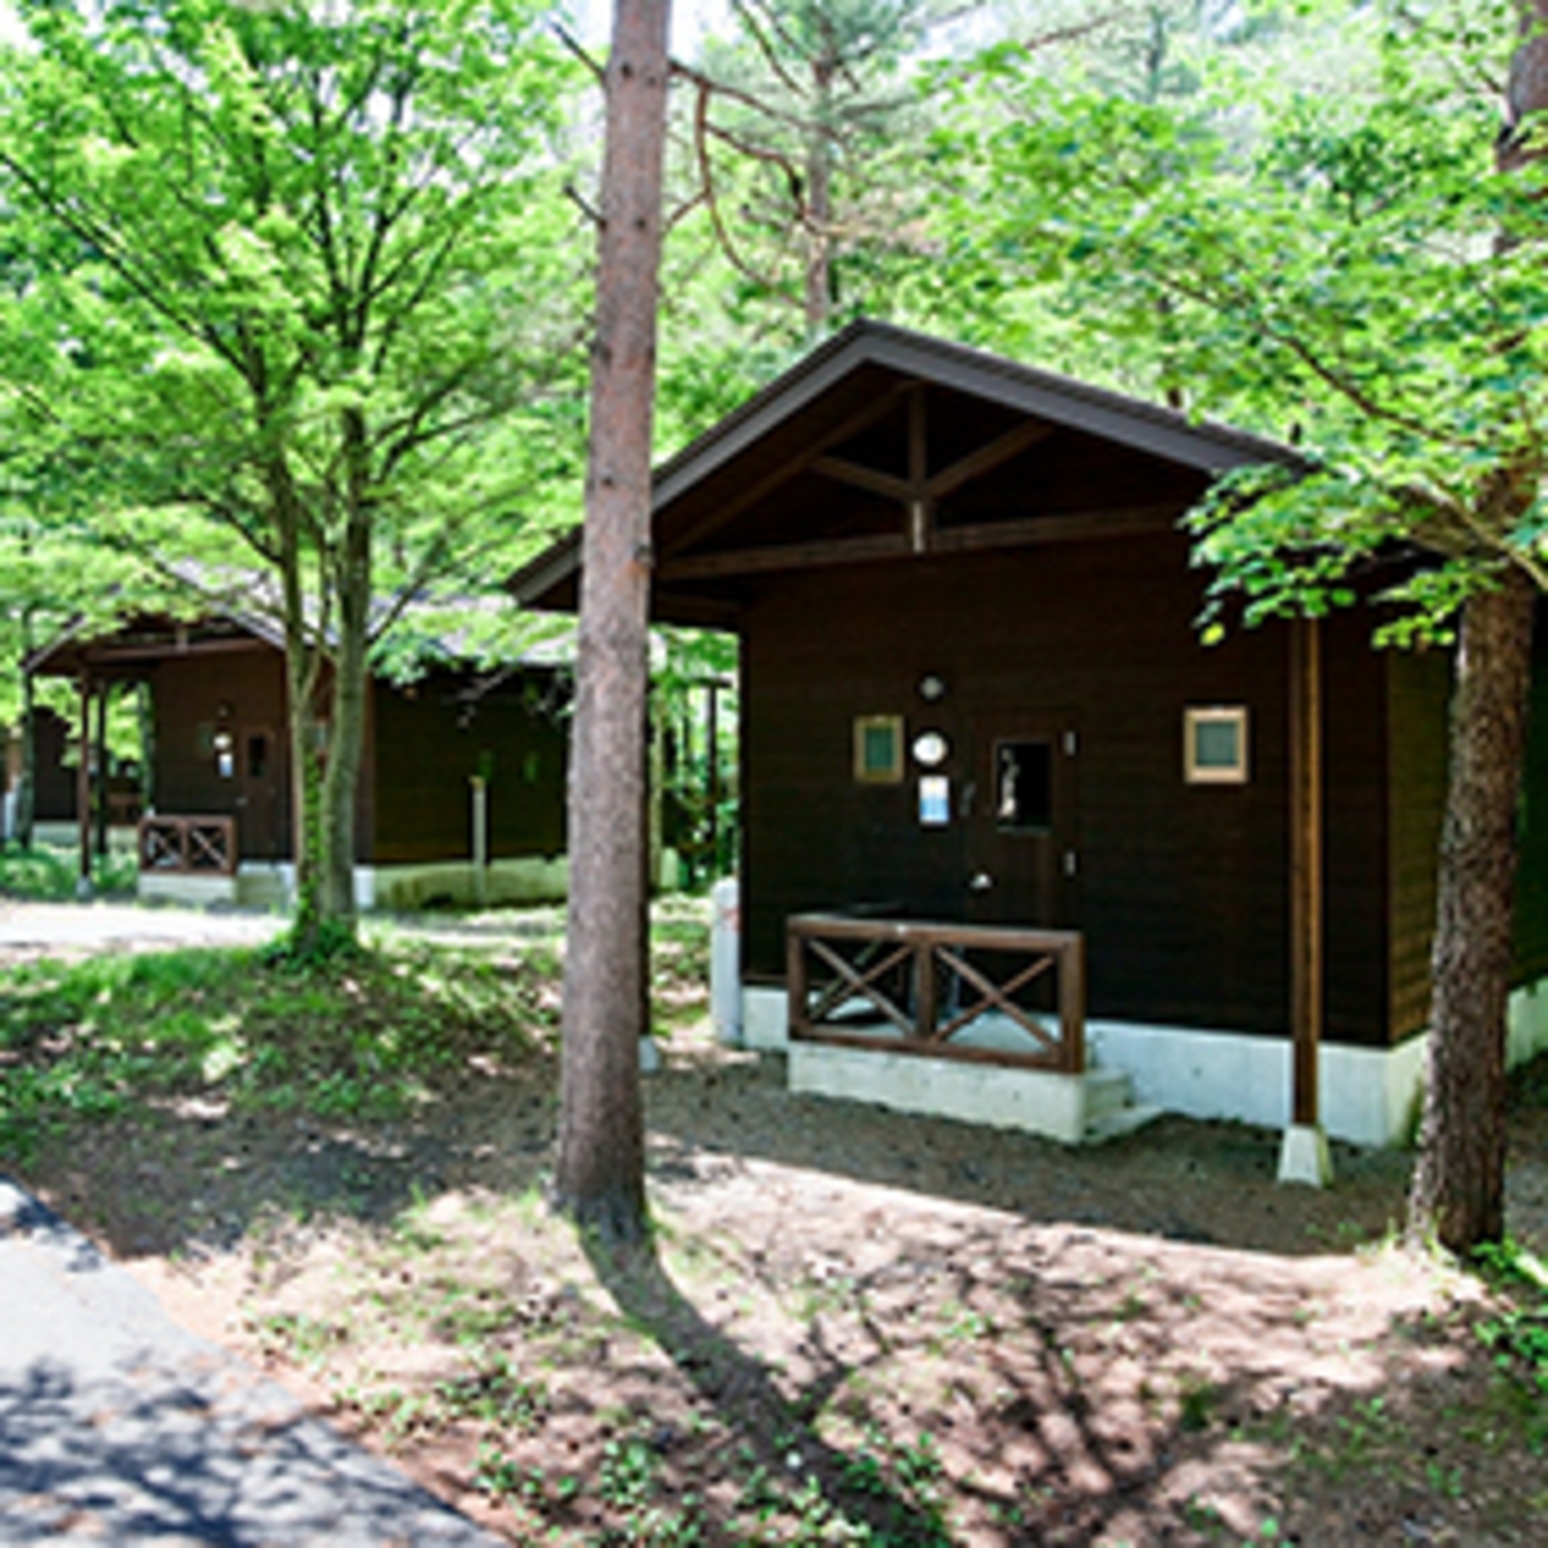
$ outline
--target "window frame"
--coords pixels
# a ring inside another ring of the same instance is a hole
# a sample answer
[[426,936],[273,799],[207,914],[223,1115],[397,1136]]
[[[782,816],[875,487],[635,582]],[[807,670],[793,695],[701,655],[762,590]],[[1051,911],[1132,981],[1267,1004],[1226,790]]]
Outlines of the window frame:
[[[867,785],[895,785],[902,783],[904,771],[904,723],[901,714],[869,714],[854,716],[852,738],[852,772],[855,783]],[[891,740],[890,757],[885,766],[873,765],[868,756],[868,741],[870,734],[877,731],[887,731]]]
[[[1244,785],[1250,782],[1250,719],[1248,707],[1244,705],[1187,706],[1184,712],[1183,757],[1185,782],[1191,785]],[[1221,725],[1233,727],[1236,734],[1236,757],[1227,764],[1202,761],[1199,756],[1198,733],[1204,729]]]

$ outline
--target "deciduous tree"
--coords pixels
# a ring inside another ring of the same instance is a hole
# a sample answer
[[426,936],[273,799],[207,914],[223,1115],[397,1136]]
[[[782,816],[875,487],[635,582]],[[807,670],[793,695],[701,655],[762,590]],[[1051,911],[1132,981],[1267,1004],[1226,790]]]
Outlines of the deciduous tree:
[[375,638],[432,578],[483,553],[491,576],[503,573],[522,497],[570,458],[566,414],[549,393],[578,331],[565,302],[575,279],[556,233],[559,132],[568,73],[530,0],[283,0],[256,6],[217,0],[23,0],[29,45],[8,50],[0,102],[0,170],[6,199],[44,244],[67,232],[83,253],[31,316],[53,346],[47,403],[82,489],[115,539],[164,567],[193,557],[209,600],[274,611],[284,624],[297,819],[298,933],[304,945],[332,924],[352,929],[355,791],[361,756],[367,661]]
[[[1227,482],[1196,516],[1202,558],[1219,569],[1215,594],[1243,593],[1252,618],[1287,609],[1317,613],[1378,587],[1392,640],[1456,640],[1450,783],[1440,857],[1429,1075],[1411,1224],[1457,1250],[1499,1237],[1503,1226],[1503,1053],[1512,960],[1512,882],[1534,598],[1548,581],[1548,453],[1540,429],[1548,403],[1548,205],[1532,142],[1548,93],[1536,64],[1545,16],[1530,8],[1520,38],[1509,10],[1465,3],[1426,15],[1368,13],[1350,24],[1371,29],[1373,70],[1336,97],[1313,88],[1218,80],[1184,111],[1041,83],[1014,95],[1022,114],[992,136],[993,196],[1008,213],[994,234],[1022,276],[1073,282],[1090,326],[1114,331],[1140,352],[1156,347],[1162,318],[1193,403],[1299,440],[1316,466],[1307,478],[1249,475]],[[1502,132],[1493,91],[1514,52],[1509,116]]]

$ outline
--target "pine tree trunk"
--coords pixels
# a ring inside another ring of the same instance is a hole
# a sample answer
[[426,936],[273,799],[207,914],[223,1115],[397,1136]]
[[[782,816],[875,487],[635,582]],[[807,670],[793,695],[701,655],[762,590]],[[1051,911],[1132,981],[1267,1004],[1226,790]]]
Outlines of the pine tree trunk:
[[831,123],[833,111],[832,85],[837,63],[827,50],[813,62],[813,125],[809,132],[806,158],[807,194],[807,256],[804,278],[804,316],[807,342],[814,343],[827,331],[833,310],[832,161]]
[[1463,1253],[1503,1234],[1505,1024],[1511,977],[1517,813],[1531,670],[1534,587],[1519,570],[1510,569],[1496,589],[1474,595],[1464,609],[1451,712],[1449,783],[1439,862],[1437,926],[1433,954],[1433,996],[1420,1155],[1409,1202],[1409,1231]]
[[555,1206],[611,1241],[634,1242],[646,1235],[643,1128],[638,1081],[639,1038],[645,1033],[644,743],[650,567],[651,441],[666,105],[669,0],[617,0],[607,78],[607,111],[577,671],[577,700],[571,761],[568,842],[570,873],[563,1028],[560,1131],[552,1198]]

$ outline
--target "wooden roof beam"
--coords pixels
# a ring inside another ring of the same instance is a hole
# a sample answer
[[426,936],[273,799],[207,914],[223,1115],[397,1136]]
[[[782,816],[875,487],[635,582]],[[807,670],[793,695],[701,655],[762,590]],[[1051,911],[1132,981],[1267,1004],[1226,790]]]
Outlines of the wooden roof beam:
[[[1183,507],[1178,502],[1159,505],[1128,507],[990,522],[935,530],[930,543],[933,553],[975,552],[1059,542],[1127,536],[1140,532],[1166,530],[1175,525]],[[849,538],[822,540],[725,551],[662,562],[657,573],[663,582],[739,576],[911,556],[918,552],[906,534],[888,533]]]
[[820,540],[706,554],[663,563],[656,572],[663,582],[747,575],[907,556],[911,551],[906,538],[900,533],[887,533],[855,538]]
[[911,383],[898,382],[817,440],[800,455],[760,478],[708,516],[674,539],[670,552],[680,551],[728,523],[781,485],[808,469],[830,449],[873,425],[888,414]]
[[1053,435],[1056,427],[1044,422],[1028,419],[973,451],[928,479],[925,486],[930,497],[937,501],[950,495],[967,483],[994,470],[1025,450]]
[[857,463],[831,456],[824,456],[813,459],[807,471],[907,504],[917,497],[918,490],[907,480]]

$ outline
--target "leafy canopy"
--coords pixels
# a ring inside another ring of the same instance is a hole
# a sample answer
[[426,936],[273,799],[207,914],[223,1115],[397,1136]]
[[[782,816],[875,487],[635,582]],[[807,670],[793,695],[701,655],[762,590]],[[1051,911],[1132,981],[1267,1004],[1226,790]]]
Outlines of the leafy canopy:
[[536,487],[578,474],[579,279],[562,197],[566,95],[573,79],[528,0],[235,4],[223,0],[117,0],[109,5],[22,3],[32,46],[8,50],[0,96],[0,158],[9,249],[51,254],[12,308],[5,328],[24,343],[5,364],[13,430],[47,440],[113,540],[164,565],[192,557],[241,571],[279,558],[279,504],[294,502],[318,597],[310,616],[321,633],[346,554],[344,524],[367,514],[378,572],[405,597],[439,573],[504,570],[479,559],[508,548]]
[[1498,90],[1518,38],[1508,5],[1461,3],[1420,13],[1370,11],[1344,20],[1372,67],[1336,90],[1249,72],[1227,53],[1213,55],[1193,97],[1147,103],[1048,78],[1015,79],[1013,59],[990,60],[985,77],[1003,110],[989,128],[973,130],[971,150],[983,157],[984,183],[950,217],[959,251],[991,252],[999,284],[1041,287],[1144,360],[1161,360],[1192,411],[1219,413],[1302,444],[1309,461],[1305,476],[1249,472],[1222,484],[1196,518],[1203,559],[1223,567],[1217,589],[1244,589],[1253,615],[1297,606],[1318,612],[1351,596],[1344,580],[1420,544],[1442,563],[1392,569],[1387,596],[1405,606],[1397,634],[1440,630],[1459,602],[1505,562],[1547,583],[1544,420],[1548,412],[1548,275],[1543,262],[1548,220],[1541,162],[1497,168]]

